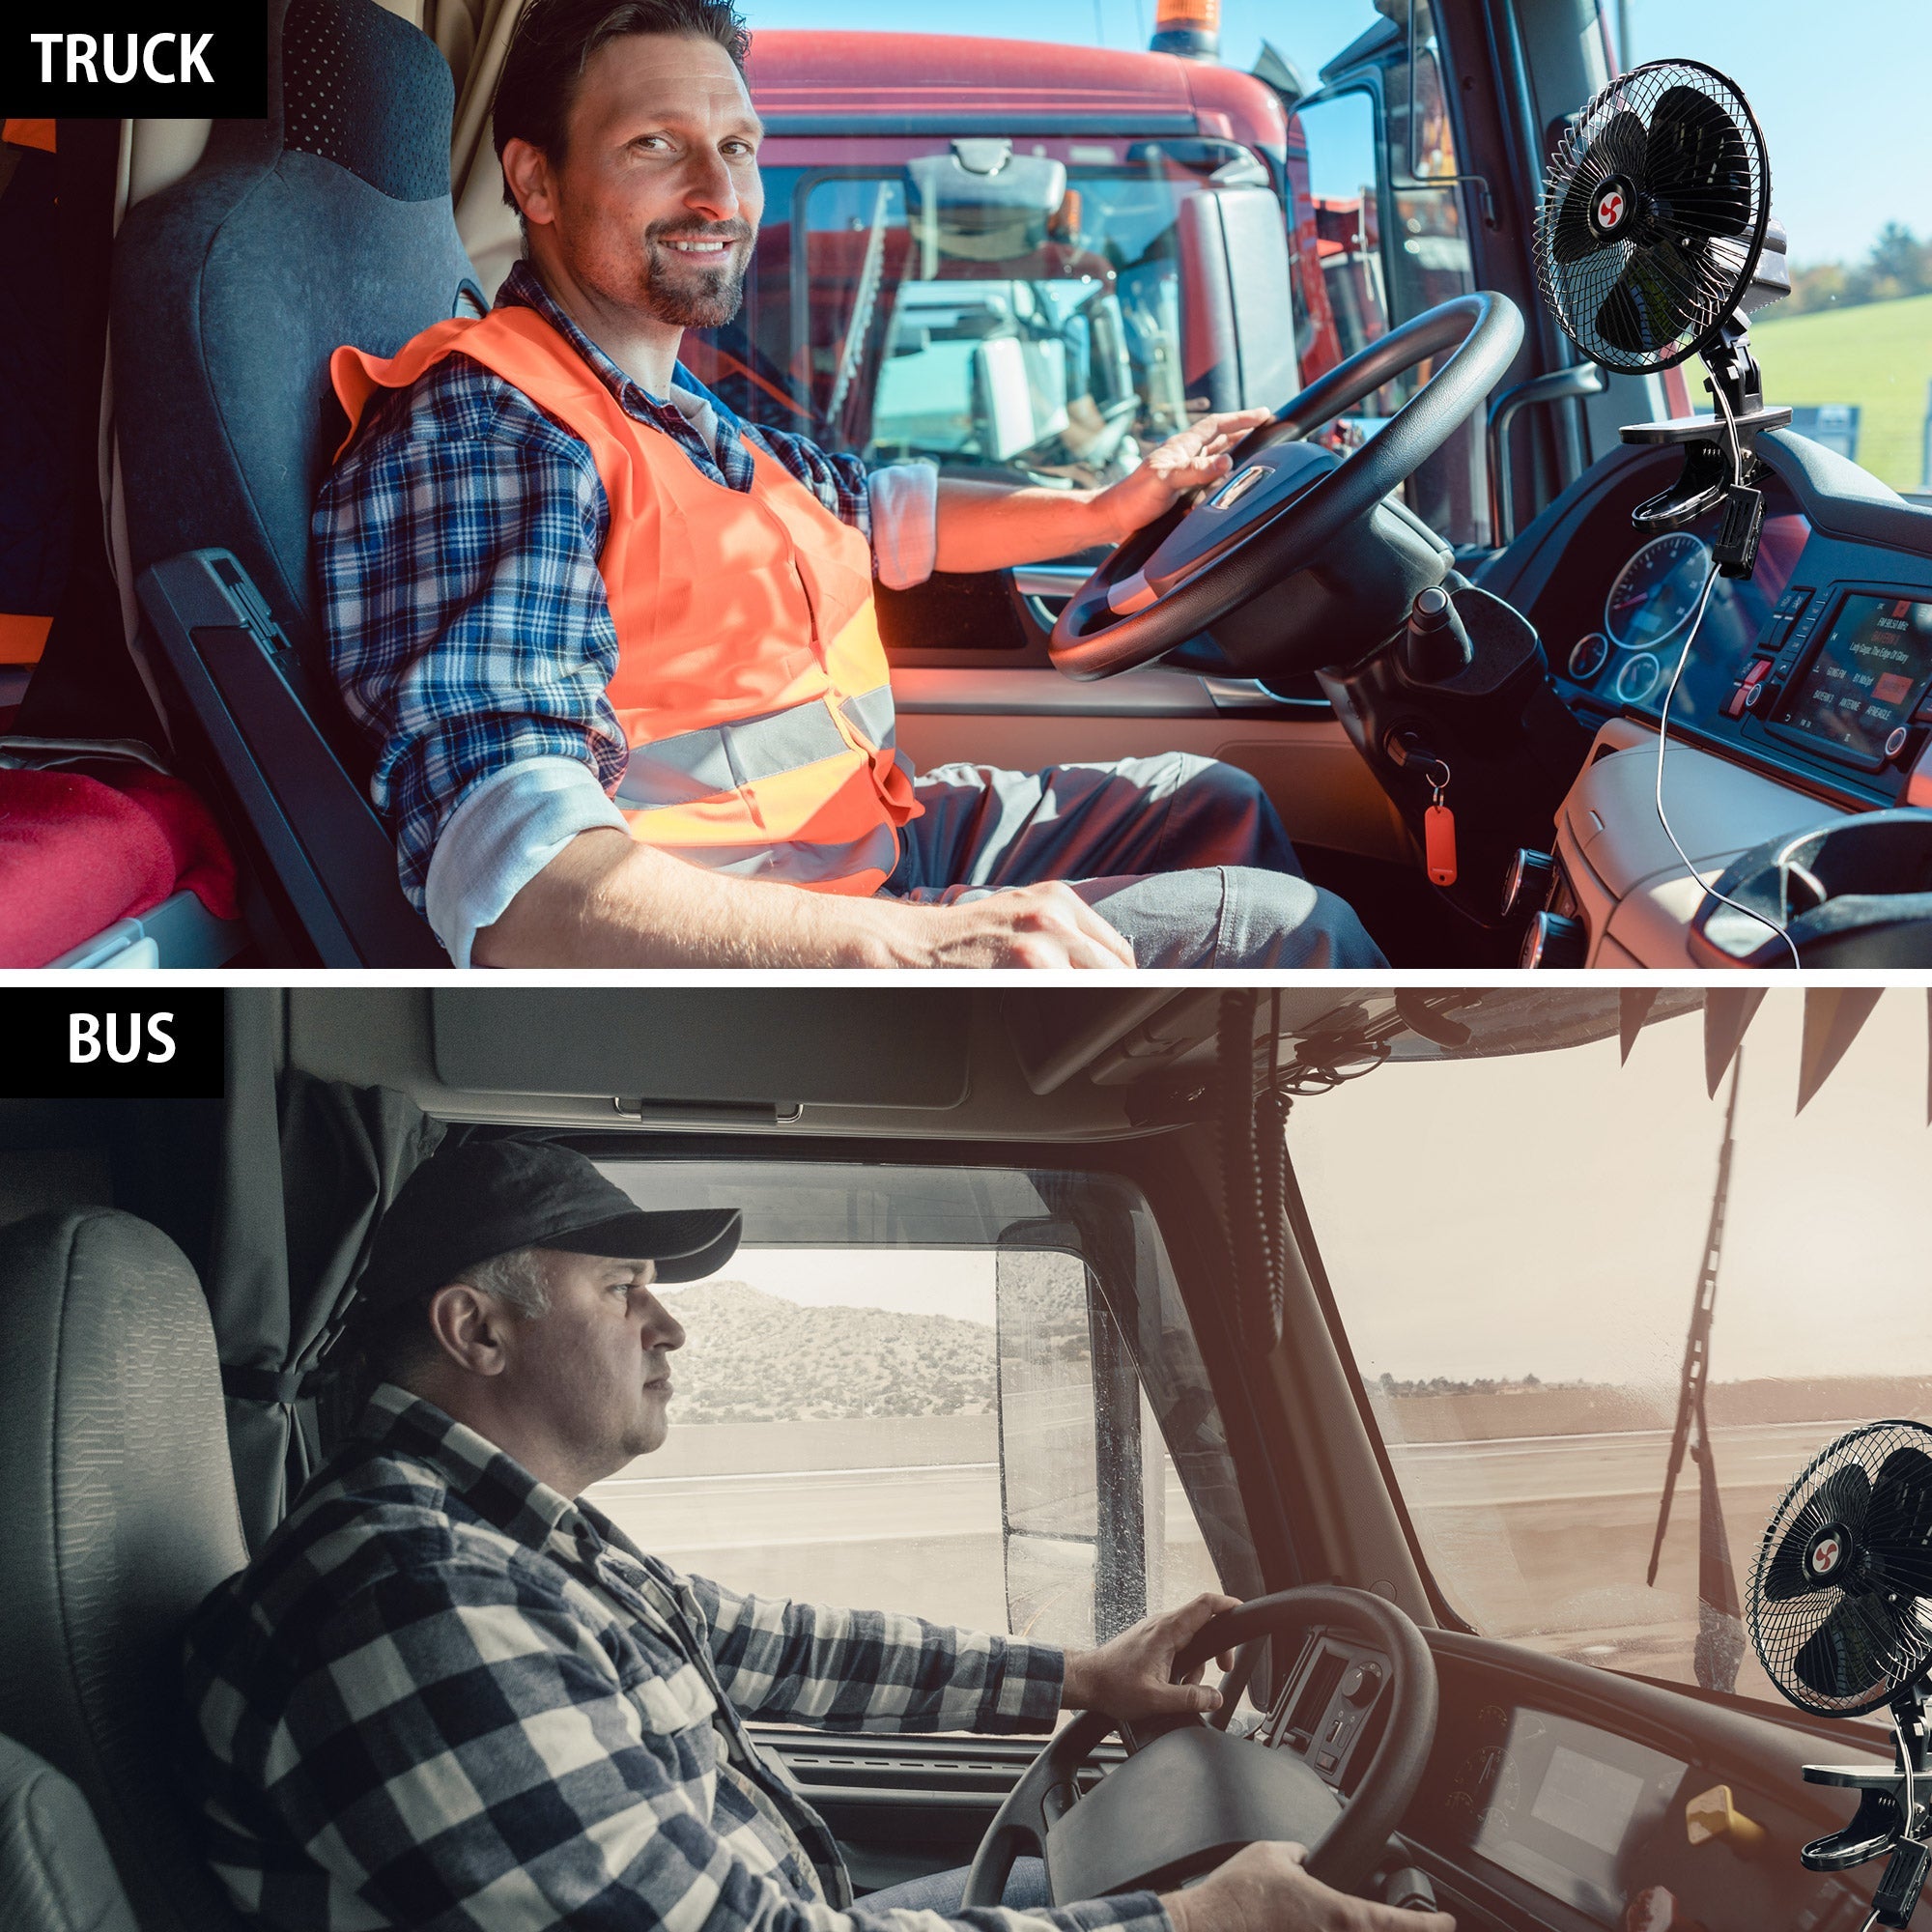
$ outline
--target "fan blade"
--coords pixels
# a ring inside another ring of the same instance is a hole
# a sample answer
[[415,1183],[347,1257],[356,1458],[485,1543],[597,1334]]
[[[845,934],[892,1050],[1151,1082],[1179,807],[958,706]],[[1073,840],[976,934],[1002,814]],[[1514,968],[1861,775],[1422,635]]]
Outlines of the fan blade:
[[1663,221],[1685,231],[1709,237],[1735,237],[1750,229],[1754,217],[1750,163],[1743,136],[1727,113],[1715,101],[1695,89],[1680,86],[1665,90],[1653,113],[1645,152],[1643,185],[1664,205]]
[[1567,267],[1618,244],[1613,241],[1600,237],[1589,222],[1586,211],[1594,189],[1580,180],[1573,180],[1566,185],[1566,191],[1550,225],[1550,249],[1553,260]]
[[1672,343],[1694,314],[1694,296],[1687,279],[1673,267],[1664,267],[1667,251],[1645,249],[1634,252],[1598,310],[1595,326],[1605,342],[1630,355],[1649,355]]
[[1645,165],[1648,140],[1642,120],[1628,108],[1623,108],[1610,118],[1591,140],[1578,161],[1578,172],[1595,169],[1595,179],[1600,182],[1614,173],[1635,178]]
[[1887,1683],[1896,1636],[1887,1619],[1864,1597],[1848,1597],[1798,1651],[1791,1665],[1797,1678],[1822,1697],[1843,1701],[1869,1695]]
[[1804,1514],[1811,1521],[1814,1530],[1833,1521],[1858,1534],[1864,1524],[1871,1501],[1872,1487],[1863,1470],[1856,1464],[1848,1464],[1836,1470],[1821,1484],[1806,1506]]
[[1887,1581],[1918,1597],[1932,1597],[1932,1459],[1918,1449],[1908,1447],[1895,1450],[1882,1465],[1875,1482],[1863,1539],[1866,1548],[1882,1562]]
[[1551,252],[1555,261],[1569,265],[1616,244],[1599,236],[1589,221],[1586,210],[1605,180],[1618,173],[1634,179],[1644,164],[1646,136],[1641,120],[1626,109],[1614,115],[1575,159],[1562,200],[1551,225]]

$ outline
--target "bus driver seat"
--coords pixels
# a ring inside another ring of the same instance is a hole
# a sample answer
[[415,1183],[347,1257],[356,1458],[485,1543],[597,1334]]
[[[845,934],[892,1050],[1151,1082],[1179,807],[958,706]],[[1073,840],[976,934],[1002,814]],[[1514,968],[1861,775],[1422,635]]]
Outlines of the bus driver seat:
[[113,1208],[83,1207],[45,1211],[0,1232],[0,1489],[8,1500],[0,1586],[0,1734],[26,1748],[0,1747],[0,1922],[40,1932],[67,1932],[74,1900],[103,1907],[85,1932],[110,1932],[117,1921],[108,1875],[77,1868],[89,1857],[89,1834],[66,1829],[83,1809],[64,1784],[71,1779],[98,1821],[140,1932],[243,1932],[203,1859],[174,1767],[185,1626],[203,1598],[247,1561],[232,1471],[217,1353],[210,1313],[192,1267],[171,1240],[146,1222]]

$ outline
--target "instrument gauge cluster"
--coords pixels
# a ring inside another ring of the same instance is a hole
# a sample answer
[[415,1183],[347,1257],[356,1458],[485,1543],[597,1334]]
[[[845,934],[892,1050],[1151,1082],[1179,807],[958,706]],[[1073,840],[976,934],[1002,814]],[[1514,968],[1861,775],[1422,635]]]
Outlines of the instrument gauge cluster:
[[1655,538],[1638,549],[1616,575],[1605,599],[1605,627],[1608,639],[1620,650],[1636,653],[1650,651],[1675,639],[1694,615],[1711,565],[1711,550],[1700,538],[1679,531]]

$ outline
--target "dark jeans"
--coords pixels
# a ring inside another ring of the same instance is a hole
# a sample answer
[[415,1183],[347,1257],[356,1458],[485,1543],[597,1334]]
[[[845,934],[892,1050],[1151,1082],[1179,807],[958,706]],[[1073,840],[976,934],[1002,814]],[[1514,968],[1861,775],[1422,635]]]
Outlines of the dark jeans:
[[[861,1912],[898,1910],[924,1910],[951,1917],[959,1913],[969,1868],[962,1867],[915,1879],[869,1893],[855,1903]],[[1018,1910],[1041,1910],[1051,1904],[1043,1861],[1034,1858],[1016,1859],[1001,1901],[1004,1906]]]

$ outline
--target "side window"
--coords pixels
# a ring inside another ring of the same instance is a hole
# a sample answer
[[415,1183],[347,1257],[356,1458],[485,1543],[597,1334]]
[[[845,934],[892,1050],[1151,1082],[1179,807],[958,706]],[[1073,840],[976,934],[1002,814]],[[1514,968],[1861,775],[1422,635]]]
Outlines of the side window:
[[[1037,1211],[1031,1216],[1007,1218],[980,1247],[946,1250],[861,1244],[760,1249],[750,1238],[719,1277],[662,1293],[689,1337],[671,1363],[675,1390],[668,1443],[592,1490],[590,1498],[653,1555],[741,1591],[845,1606],[910,1611],[934,1621],[1085,1647],[1147,1613],[1216,1584],[1217,1568],[1189,1494],[1207,1511],[1233,1590],[1258,1588],[1210,1397],[1205,1400],[1193,1342],[1164,1295],[1140,1320],[1131,1291],[1105,1291],[1068,1225]],[[1165,1345],[1144,1383],[1122,1320]],[[1186,1485],[1162,1435],[1163,1411],[1188,1469]],[[876,1219],[854,1204],[851,1225]]]
[[[1475,288],[1463,188],[1443,71],[1430,10],[1418,0],[1415,67],[1411,75],[1406,37],[1390,43],[1386,57],[1297,105],[1289,126],[1289,175],[1293,200],[1293,264],[1300,382],[1304,385],[1404,322]],[[1481,409],[1404,486],[1408,506],[1453,544],[1477,545],[1489,539]],[[1426,360],[1368,397],[1323,437],[1336,447],[1355,447],[1414,394],[1434,367]]]
[[1079,1257],[1063,1252],[1006,1248],[998,1260],[998,1345],[1004,1562],[1009,1618],[1013,1631],[1065,1645],[1086,1646],[1105,1639],[1149,1612],[1216,1586],[1213,1567],[1165,1450],[1122,1340]]

